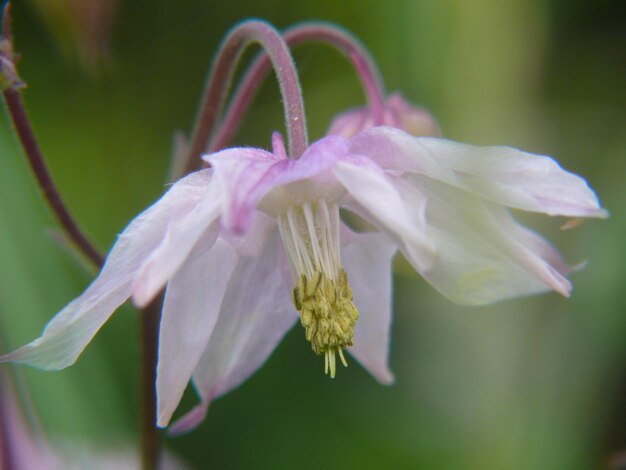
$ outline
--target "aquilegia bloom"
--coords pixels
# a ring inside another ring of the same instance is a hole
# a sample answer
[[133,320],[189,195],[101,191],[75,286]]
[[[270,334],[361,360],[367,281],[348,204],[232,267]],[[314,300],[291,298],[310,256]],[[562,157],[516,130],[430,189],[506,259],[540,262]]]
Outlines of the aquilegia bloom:
[[[324,355],[326,372],[334,377],[337,359],[345,363],[344,348],[383,384],[394,380],[387,366],[391,299],[391,260],[397,248],[431,285],[458,304],[482,304],[552,289],[567,296],[572,288],[565,276],[569,270],[555,249],[538,235],[514,221],[506,207],[569,217],[605,217],[596,197],[583,179],[562,169],[554,160],[507,147],[476,147],[437,138],[415,137],[392,127],[374,127],[351,138],[329,136],[310,146],[299,160],[288,160],[280,136],[274,135],[272,152],[249,148],[228,149],[205,157],[212,167],[182,178],[157,202],[131,222],[118,239],[97,279],[49,323],[40,338],[2,358],[56,370],[71,365],[104,322],[128,298],[143,307],[167,284],[161,324],[157,385],[159,426],[167,426],[191,377],[202,403],[174,426],[178,430],[191,428],[204,418],[210,400],[233,389],[255,371],[299,317],[314,352]],[[340,219],[339,208],[352,210],[379,231],[355,234]]]

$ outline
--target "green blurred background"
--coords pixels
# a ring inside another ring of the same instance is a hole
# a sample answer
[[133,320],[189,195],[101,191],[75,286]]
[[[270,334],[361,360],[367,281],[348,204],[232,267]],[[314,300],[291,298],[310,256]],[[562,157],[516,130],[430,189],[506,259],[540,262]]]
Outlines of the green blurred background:
[[[213,403],[207,420],[194,433],[165,442],[194,468],[287,468],[568,469],[604,468],[620,449],[626,449],[626,212],[626,3],[614,0],[520,0],[278,1],[187,2],[135,0],[18,0],[13,4],[14,31],[31,119],[61,191],[77,218],[105,251],[127,222],[162,193],[175,129],[189,131],[209,64],[222,35],[236,22],[247,17],[265,18],[281,28],[309,18],[336,21],[363,39],[379,62],[388,87],[431,109],[449,138],[477,144],[506,144],[557,157],[563,166],[586,177],[612,215],[608,221],[593,221],[567,233],[557,229],[563,220],[523,217],[557,243],[571,263],[589,261],[585,269],[571,276],[576,288],[570,300],[551,294],[479,308],[461,308],[450,303],[399,262],[395,280],[395,313],[391,362],[397,384],[383,388],[354,363],[329,381],[298,327],[292,331],[263,368],[237,390]],[[83,290],[95,274],[55,240],[56,223],[41,199],[5,115],[0,119],[0,311],[7,350],[36,337],[48,319]],[[138,398],[138,321],[131,308],[125,307],[107,324],[74,367],[55,374],[20,368],[47,433],[55,439],[92,439],[116,444],[136,441]],[[301,73],[312,139],[321,137],[334,114],[363,102],[362,92],[348,64],[332,50],[316,45],[299,48],[295,55]],[[270,79],[236,139],[248,145],[269,146],[270,131],[283,129],[277,85]],[[186,410],[196,402],[190,390],[181,407]]]

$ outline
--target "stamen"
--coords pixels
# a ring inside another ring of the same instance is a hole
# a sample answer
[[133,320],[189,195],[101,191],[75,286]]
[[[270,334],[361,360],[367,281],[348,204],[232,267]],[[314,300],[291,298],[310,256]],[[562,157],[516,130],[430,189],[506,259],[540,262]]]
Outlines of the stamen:
[[343,349],[353,344],[354,328],[359,315],[353,302],[352,293],[344,270],[340,268],[340,274],[336,280],[328,278],[325,274],[318,271],[310,278],[302,274],[299,282],[293,293],[294,305],[301,314],[301,323],[305,330],[305,337],[311,344],[313,351],[317,354],[325,354],[325,373],[334,378],[336,369],[336,356],[338,352],[342,364],[347,367],[347,362],[343,353]]
[[348,367],[348,365],[343,353],[343,351],[344,350],[340,349],[338,351],[341,361],[344,366],[344,367]]
[[[295,242],[299,237],[297,231],[295,220],[292,208],[289,208],[287,215],[292,238]],[[306,266],[301,256],[301,253],[296,244],[295,249],[296,259],[292,261],[297,264],[296,265],[299,271]]]
[[346,273],[340,264],[339,241],[339,210],[336,204],[328,205],[324,200],[315,202],[307,202],[299,207],[290,207],[284,214],[279,216],[279,226],[286,252],[289,257],[294,276],[293,302],[301,317],[301,323],[305,330],[305,337],[316,354],[324,356],[324,372],[332,378],[336,375],[337,353],[342,364],[347,367],[347,363],[342,349],[352,345],[355,325],[359,315],[353,301],[353,296]]

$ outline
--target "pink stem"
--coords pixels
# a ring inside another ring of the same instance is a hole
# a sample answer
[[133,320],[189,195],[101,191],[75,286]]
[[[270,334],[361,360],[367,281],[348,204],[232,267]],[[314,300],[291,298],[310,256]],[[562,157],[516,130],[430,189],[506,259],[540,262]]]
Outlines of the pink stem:
[[[326,43],[336,48],[351,60],[361,81],[377,125],[382,124],[385,106],[385,89],[376,64],[367,50],[353,35],[336,26],[319,22],[312,22],[296,26],[285,32],[284,39],[290,47],[296,47],[303,43],[312,41]],[[244,115],[269,69],[270,65],[269,58],[265,55],[260,55],[249,68],[229,105],[228,109],[220,126],[210,143],[208,151],[212,152],[226,147],[234,135]]]
[[290,157],[295,158],[301,157],[308,145],[303,100],[297,72],[288,48],[282,37],[275,28],[265,22],[250,20],[239,25],[227,35],[215,59],[199,113],[197,118],[185,171],[187,173],[196,169],[200,162],[199,157],[207,148],[209,140],[215,128],[222,109],[235,66],[246,48],[253,43],[260,43],[268,57],[268,67],[270,60],[275,70],[284,104]]

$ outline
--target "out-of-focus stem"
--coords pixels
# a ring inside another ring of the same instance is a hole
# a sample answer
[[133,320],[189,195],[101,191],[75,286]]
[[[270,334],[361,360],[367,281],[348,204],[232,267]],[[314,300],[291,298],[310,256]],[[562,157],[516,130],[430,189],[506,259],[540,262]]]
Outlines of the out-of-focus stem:
[[[283,37],[290,47],[296,47],[307,42],[322,42],[336,48],[351,60],[362,84],[375,120],[375,124],[382,124],[385,105],[385,88],[377,66],[367,49],[358,39],[348,32],[334,25],[320,22],[308,22],[294,27],[286,31]],[[270,67],[269,57],[262,53],[249,68],[229,105],[224,117],[215,135],[211,141],[208,149],[210,153],[228,145],[235,133],[243,117]]]
[[160,433],[156,427],[157,412],[156,395],[156,367],[158,355],[158,333],[163,299],[161,294],[152,303],[141,311],[141,340],[142,348],[141,389],[142,402],[141,419],[141,446],[142,470],[153,470],[158,468],[161,455],[161,438]]
[[7,393],[8,385],[4,383],[5,381],[5,369],[0,368],[0,468],[8,470],[17,470],[16,463],[14,457],[14,446],[12,442],[12,438],[13,436],[9,420],[10,410],[5,409],[8,403],[3,394]]
[[282,37],[276,29],[265,22],[249,20],[236,27],[228,34],[216,56],[210,74],[192,137],[189,155],[185,168],[185,173],[192,171],[200,165],[199,156],[206,151],[210,137],[214,131],[219,118],[236,64],[247,47],[254,43],[260,44],[268,58],[268,63],[273,65],[279,84],[284,105],[289,151],[291,158],[297,158],[303,154],[308,145],[305,116],[301,90],[297,72],[288,48]]

